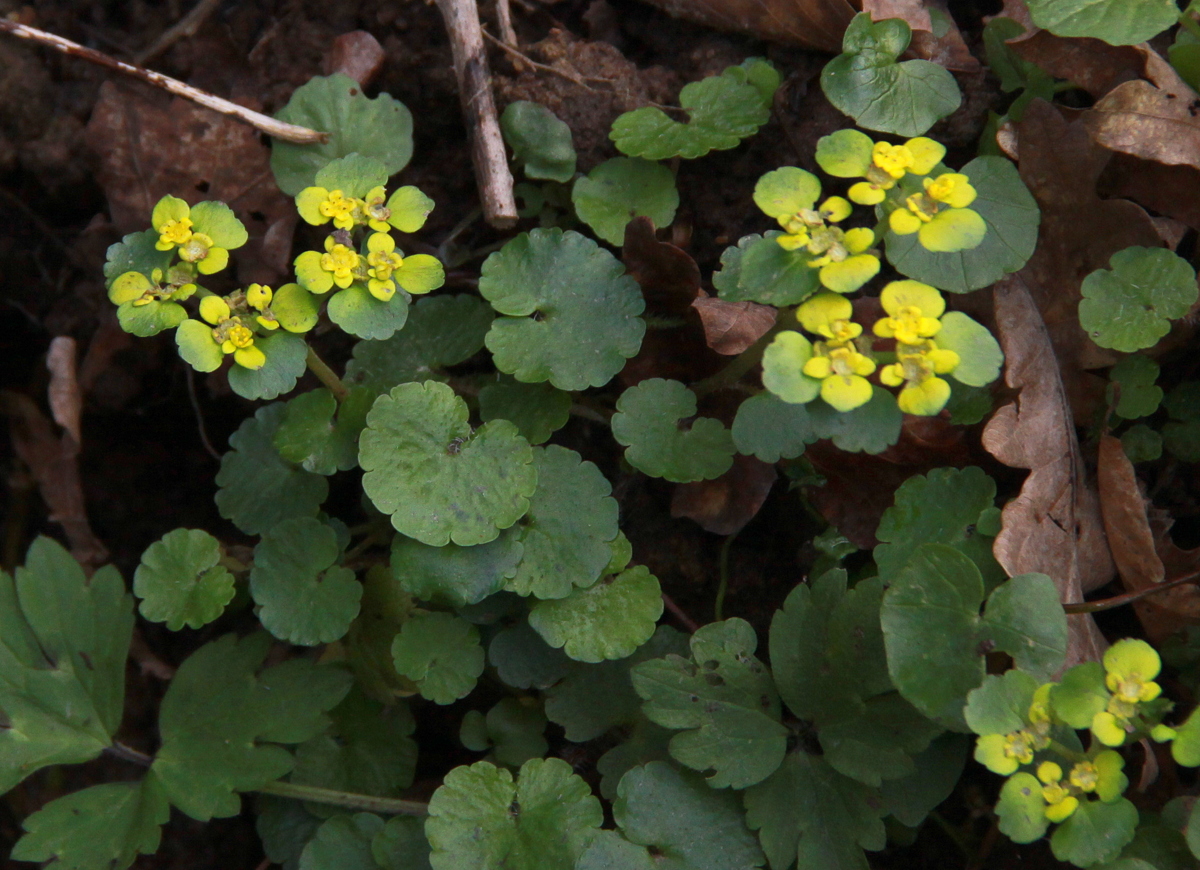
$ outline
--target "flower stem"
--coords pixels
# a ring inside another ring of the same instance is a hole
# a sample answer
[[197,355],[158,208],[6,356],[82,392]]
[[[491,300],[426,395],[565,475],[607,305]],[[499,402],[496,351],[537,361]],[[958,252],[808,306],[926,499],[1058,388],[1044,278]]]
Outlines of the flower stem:
[[260,793],[295,799],[308,801],[385,814],[423,816],[428,815],[428,804],[422,802],[373,796],[334,790],[320,787],[280,781],[275,781],[254,790]]
[[1058,741],[1051,741],[1048,748],[1064,758],[1073,762],[1081,762],[1087,760],[1087,756],[1083,753],[1070,749]]
[[332,393],[339,404],[349,397],[349,390],[342,381],[335,373],[319,356],[311,346],[307,347],[306,363],[308,368]]
[[719,556],[719,583],[714,602],[714,621],[723,621],[723,608],[728,586],[729,573],[728,568],[730,547],[738,532],[726,536],[722,544]]

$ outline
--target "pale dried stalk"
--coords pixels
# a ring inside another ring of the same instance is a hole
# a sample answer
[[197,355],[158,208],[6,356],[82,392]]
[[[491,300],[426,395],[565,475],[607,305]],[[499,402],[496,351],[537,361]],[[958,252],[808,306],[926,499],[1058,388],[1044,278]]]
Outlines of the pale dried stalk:
[[121,71],[220,113],[235,117],[274,137],[299,144],[310,144],[328,141],[328,133],[280,121],[186,84],[176,79],[120,60],[51,33],[0,17],[0,31],[50,47],[65,54],[85,59],[97,64]]

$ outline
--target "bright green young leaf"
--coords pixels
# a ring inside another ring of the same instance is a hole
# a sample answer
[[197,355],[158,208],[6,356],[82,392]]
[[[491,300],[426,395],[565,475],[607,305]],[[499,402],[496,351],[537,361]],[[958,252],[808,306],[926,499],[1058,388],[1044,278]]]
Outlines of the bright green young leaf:
[[836,447],[847,452],[881,453],[898,440],[903,419],[894,395],[877,385],[872,385],[873,390],[872,399],[865,404],[848,412],[839,412],[823,401],[815,401],[807,405],[812,433],[819,439],[830,439]]
[[438,547],[428,545],[402,535],[393,539],[391,555],[392,573],[401,587],[413,596],[422,600],[459,607],[480,602],[503,588],[505,579],[514,575],[524,551],[518,526],[504,530],[495,540],[484,544],[461,547],[453,543]]
[[315,516],[328,493],[328,484],[323,477],[305,471],[281,459],[273,444],[273,439],[285,416],[286,406],[280,402],[257,409],[253,418],[246,418],[229,440],[231,450],[223,455],[215,481],[219,489],[215,497],[219,513],[247,534],[260,534],[285,519],[304,516]]
[[255,339],[255,345],[266,355],[266,362],[260,369],[252,370],[234,364],[227,373],[229,383],[234,392],[246,399],[256,400],[261,399],[268,400],[290,391],[306,370],[307,343],[299,336],[280,329],[270,335]]
[[961,778],[967,759],[970,741],[963,735],[946,732],[937,738],[922,752],[912,757],[917,772],[901,778],[883,781],[881,795],[887,811],[900,823],[912,828],[918,827],[930,813],[953,793]]
[[211,327],[199,320],[185,319],[176,327],[175,340],[181,358],[198,372],[212,372],[220,368],[224,360],[222,349],[212,340]]
[[328,733],[319,735],[299,745],[296,751],[296,765],[290,778],[292,782],[349,792],[384,797],[398,796],[412,784],[417,755],[417,745],[411,736],[417,725],[404,702],[395,702],[386,707],[357,691],[351,692],[342,703],[331,712],[332,726]]
[[[1186,767],[1195,767],[1200,766],[1200,708],[1196,708],[1188,717],[1182,725],[1177,728],[1177,737],[1172,741],[1171,750],[1172,756],[1177,763]],[[1057,705],[1057,694],[1054,701]]]
[[287,196],[295,196],[304,188],[314,184],[318,172],[330,161],[354,153],[378,159],[384,164],[388,176],[397,173],[408,163],[412,153],[412,117],[405,105],[385,94],[373,99],[367,98],[357,82],[345,75],[337,74],[327,77],[315,77],[295,91],[286,106],[275,115],[278,119],[331,134],[325,143],[302,145],[276,140],[272,146],[271,167],[279,187]]
[[429,860],[434,870],[504,867],[508,870],[542,870],[572,867],[604,819],[600,804],[586,784],[561,758],[531,759],[521,766],[515,783],[510,772],[484,761],[450,771],[431,799],[425,831],[433,850]]
[[451,542],[464,546],[490,542],[525,514],[537,484],[532,449],[509,421],[495,420],[472,431],[466,403],[444,384],[429,382],[401,384],[377,400],[367,416],[367,426],[360,437],[359,462],[364,471],[363,490],[377,508],[391,516],[393,526],[402,533],[435,547]]
[[572,200],[577,214],[601,239],[617,246],[624,244],[625,228],[631,219],[638,216],[648,217],[656,227],[666,227],[672,223],[679,204],[679,196],[672,171],[661,163],[629,157],[616,157],[599,164],[587,175],[576,180],[572,190]]
[[1119,855],[1123,847],[1133,839],[1139,820],[1138,810],[1130,801],[1122,797],[1111,803],[1092,800],[1081,801],[1074,813],[1053,832],[1050,842],[1054,858],[1085,868],[1101,862],[1111,861]]
[[125,664],[133,626],[133,601],[116,569],[105,565],[88,580],[78,564],[60,544],[40,536],[29,546],[24,566],[16,569],[14,578],[0,570],[0,704],[5,726],[0,732],[0,793],[7,792],[33,772],[48,765],[82,763],[98,756],[120,724],[123,709]]
[[[1135,464],[1157,460],[1162,454],[1164,442],[1163,436],[1145,424],[1136,424],[1124,432],[1120,437],[1123,449],[1130,462]],[[1200,439],[1192,438],[1193,443],[1200,443]],[[1168,422],[1167,426],[1175,425]]]
[[[968,176],[978,195],[970,207],[982,217],[988,226],[987,235],[977,247],[953,253],[931,252],[919,243],[917,234],[899,235],[889,229],[884,236],[888,261],[902,274],[949,292],[962,293],[984,287],[1021,268],[1033,253],[1037,240],[1040,211],[1011,161],[998,156],[981,156],[971,161],[958,171]],[[908,176],[900,183],[905,194],[920,190],[920,177]]]
[[1083,297],[1079,305],[1080,324],[1095,343],[1102,347],[1131,352],[1151,347],[1170,330],[1170,320],[1182,318],[1196,301],[1198,294],[1195,271],[1185,259],[1165,248],[1135,247],[1116,252],[1110,259],[1111,270],[1098,269],[1084,279],[1081,289]]
[[[769,231],[761,237],[755,235],[742,238],[737,248],[728,248],[722,260],[724,267],[720,275],[730,274],[719,286],[714,275],[714,284],[720,291],[720,297],[728,301],[751,301],[780,307],[800,303],[820,289],[819,270],[809,265],[814,258],[804,250],[788,251],[778,244],[779,231]],[[731,256],[734,251],[739,251],[738,256]]]
[[1200,84],[1200,39],[1183,27],[1179,27],[1173,43],[1168,49],[1167,57],[1171,65],[1184,81],[1195,90]]
[[[549,719],[564,728],[566,738],[573,742],[585,742],[596,738],[615,727],[636,722],[640,714],[641,700],[633,686],[630,670],[639,663],[653,659],[687,655],[688,643],[686,636],[668,626],[659,626],[652,637],[628,658],[618,661],[606,661],[595,664],[574,663],[564,678],[546,691],[546,713]],[[596,697],[604,698],[604,704],[595,704]]]
[[538,486],[529,500],[528,513],[521,521],[520,539],[524,546],[523,556],[514,575],[506,581],[505,588],[522,595],[545,599],[566,597],[577,587],[589,587],[597,580],[612,556],[611,543],[618,533],[618,504],[611,496],[611,486],[595,465],[585,461],[575,452],[556,445],[533,449],[533,465]]
[[141,599],[140,610],[145,619],[156,622],[165,622],[170,630],[178,631],[185,625],[191,628],[199,628],[217,619],[234,596],[234,578],[225,567],[219,564],[221,557],[220,543],[203,530],[176,529],[148,547],[134,575],[133,592]]
[[473,688],[484,667],[484,655],[477,628],[457,616],[439,612],[417,613],[404,623],[392,646],[392,654],[397,671],[415,682],[423,697],[444,705],[466,696]]
[[326,476],[357,467],[358,437],[365,424],[366,415],[375,397],[366,387],[354,387],[340,405],[328,389],[320,388],[297,396],[288,402],[283,420],[273,438],[274,445],[283,459],[298,464],[307,471]]
[[1093,661],[1081,663],[1071,668],[1062,675],[1060,682],[1051,689],[1051,700],[1056,716],[1074,729],[1088,729],[1096,712],[1104,710],[1110,697],[1105,682],[1105,673],[1102,664]]
[[519,235],[485,260],[479,281],[479,291],[503,317],[495,319],[485,340],[498,368],[524,382],[548,381],[564,391],[605,385],[639,349],[646,326],[640,316],[645,306],[638,285],[614,256],[577,232],[539,229]]
[[769,217],[792,216],[801,211],[813,209],[820,195],[821,187],[819,179],[812,173],[794,166],[784,166],[766,173],[757,180],[753,195],[754,203]]
[[956,352],[960,358],[960,363],[949,375],[957,381],[968,386],[983,387],[995,381],[999,376],[1004,357],[998,342],[989,330],[962,312],[950,311],[941,318],[942,328],[937,332],[936,341],[938,347]]
[[779,332],[765,350],[762,359],[762,382],[769,392],[788,404],[804,404],[810,402],[820,394],[822,380],[803,374],[803,367],[812,358],[813,350],[811,342],[797,330],[784,330]]
[[383,831],[384,821],[378,816],[366,812],[350,815],[342,813],[332,816],[321,825],[304,848],[299,861],[299,870],[380,870],[372,850],[373,838]]
[[999,830],[1016,843],[1030,843],[1042,837],[1050,825],[1045,815],[1046,803],[1042,795],[1042,784],[1034,775],[1024,772],[1018,772],[1007,779],[1002,787],[995,810],[999,820]]
[[799,868],[842,868],[846,870],[870,870],[862,849],[877,850],[884,848],[886,837],[881,818],[886,812],[877,790],[839,774],[820,758],[795,750],[787,756],[780,767],[771,777],[747,790],[744,797],[747,825],[758,831],[761,844],[773,868],[787,868],[797,859]]
[[564,649],[569,657],[578,661],[593,662],[627,657],[650,638],[663,611],[662,593],[657,579],[645,566],[636,566],[619,574],[603,577],[588,588],[574,590],[565,598],[539,601],[529,613],[529,623],[552,647]]
[[714,150],[724,150],[736,147],[742,140],[754,134],[769,119],[773,92],[765,94],[758,75],[751,77],[745,67],[728,67],[721,74],[688,84],[680,91],[679,104],[687,114],[687,122],[674,119],[657,107],[645,107],[620,115],[613,124],[610,137],[621,152],[630,156],[656,160],[679,156],[692,160]]
[[780,702],[769,670],[753,656],[757,643],[753,626],[740,618],[705,625],[690,637],[691,660],[676,656],[646,661],[632,669],[633,687],[644,700],[643,711],[654,723],[682,731],[671,739],[671,756],[693,769],[714,771],[707,781],[715,788],[731,787],[742,788],[767,778],[779,765],[785,752],[788,731],[780,722]]
[[1157,410],[1163,398],[1163,389],[1156,384],[1160,371],[1158,364],[1145,355],[1135,354],[1121,360],[1110,370],[1110,382],[1105,399],[1110,403],[1115,403],[1115,413],[1124,419],[1135,419],[1151,415]]
[[140,782],[125,782],[96,785],[51,801],[22,822],[26,833],[13,848],[10,858],[15,861],[42,862],[51,870],[123,870],[131,865],[139,853],[149,855],[157,851],[161,837],[161,827],[169,818],[170,805],[152,774]]
[[388,301],[381,301],[371,294],[365,286],[355,282],[349,287],[334,294],[328,303],[327,310],[331,320],[348,333],[362,339],[373,340],[387,340],[404,327],[409,314],[409,301],[406,293],[396,292]]
[[149,278],[157,268],[165,273],[174,255],[172,251],[160,251],[155,247],[160,235],[155,229],[148,229],[143,231],[126,235],[107,249],[103,273],[106,280],[106,289],[110,288],[116,279],[129,272],[135,272]]
[[[734,451],[732,437],[723,424],[714,418],[696,417],[697,405],[695,394],[677,380],[646,379],[623,392],[616,402],[617,411],[611,422],[614,438],[627,448],[625,455],[630,464],[647,474],[674,482],[686,482],[716,478],[731,468]],[[683,420],[691,420],[688,428],[680,428]]]
[[294,644],[312,646],[337,640],[345,635],[351,623],[358,614],[362,588],[351,569],[335,565],[340,556],[336,532],[315,518],[295,518],[280,522],[264,533],[254,552],[254,561],[249,580],[250,593],[258,606],[258,615],[264,627],[276,637]]
[[764,462],[773,463],[781,459],[795,459],[803,453],[806,445],[818,439],[812,430],[807,406],[787,403],[769,391],[764,391],[743,401],[739,406],[731,430],[733,441],[739,453],[755,456]]
[[512,148],[514,159],[523,165],[526,177],[534,179],[546,179],[566,183],[575,175],[576,155],[569,126],[558,118],[546,107],[531,101],[519,100],[508,104],[500,118],[500,128],[506,143]]
[[511,421],[531,444],[538,445],[543,443],[568,421],[572,404],[572,395],[545,382],[529,384],[517,381],[502,375],[500,380],[486,384],[481,388],[478,396],[481,420],[487,422],[497,418]]
[[488,660],[497,670],[497,674],[504,683],[514,688],[544,690],[558,683],[571,669],[571,661],[560,649],[549,646],[526,620],[499,631],[492,639],[488,648]]
[[1130,45],[1146,41],[1178,22],[1179,10],[1174,0],[1028,0],[1029,12],[1035,25],[1062,37],[1089,37],[1099,39],[1114,45]]
[[543,757],[549,748],[544,735],[547,720],[539,704],[531,699],[504,698],[490,709],[485,717],[475,711],[468,712],[478,714],[470,719],[464,718],[463,731],[467,731],[469,722],[481,725],[479,741],[468,744],[467,739],[463,739],[464,746],[475,751],[493,750],[488,759],[509,767],[518,767],[530,759]]
[[896,60],[908,48],[912,34],[908,24],[897,17],[873,23],[869,13],[861,13],[852,20],[843,37],[843,53],[826,64],[821,76],[821,86],[831,104],[854,119],[858,126],[906,137],[921,136],[937,121],[955,111],[961,103],[961,94],[954,78],[944,67],[926,60]]
[[738,797],[732,793],[716,791],[706,786],[702,778],[694,774],[680,771],[660,760],[630,769],[622,778],[613,805],[613,816],[627,841],[646,847],[652,857],[650,866],[659,870],[751,870],[763,866],[764,856],[746,825]]
[[446,378],[441,369],[464,361],[481,349],[494,315],[491,308],[477,297],[466,295],[421,297],[411,308],[408,320],[401,331],[386,341],[362,341],[356,344],[346,371],[347,381],[365,384],[375,393],[382,393],[403,382]]
[[895,491],[893,505],[884,512],[876,532],[880,544],[874,548],[874,557],[881,577],[889,582],[893,573],[902,568],[919,546],[928,543],[940,543],[952,546],[973,560],[989,590],[1004,581],[1006,575],[992,554],[993,536],[980,531],[981,519],[995,512],[996,487],[994,481],[980,468],[972,466],[964,469],[947,468],[935,469],[924,475],[913,475]]
[[131,302],[122,303],[117,310],[117,316],[120,326],[126,332],[139,337],[149,337],[170,329],[174,329],[187,319],[187,312],[184,307],[174,302],[154,300],[145,305],[135,305]]
[[353,153],[333,160],[327,163],[316,172],[314,184],[328,190],[341,190],[346,197],[364,198],[373,188],[384,186],[387,182],[389,173],[385,164],[381,160],[358,153]]
[[1028,673],[1015,668],[998,675],[987,675],[981,685],[968,694],[964,715],[966,723],[973,733],[978,735],[1010,733],[1024,728],[1027,723],[1029,709],[1039,682]]
[[242,807],[237,791],[253,790],[288,773],[295,766],[292,754],[277,744],[302,743],[324,730],[330,720],[324,714],[340,702],[351,686],[352,677],[342,669],[295,658],[258,672],[273,642],[264,631],[239,639],[229,634],[202,647],[183,662],[169,686],[160,710],[159,727],[162,742],[150,771],[157,776],[172,804],[198,821],[236,815]]

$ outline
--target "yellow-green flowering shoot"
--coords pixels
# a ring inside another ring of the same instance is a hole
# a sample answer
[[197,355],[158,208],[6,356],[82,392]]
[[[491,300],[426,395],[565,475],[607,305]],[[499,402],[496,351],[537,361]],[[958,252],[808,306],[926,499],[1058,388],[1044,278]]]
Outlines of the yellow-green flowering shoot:
[[212,339],[226,355],[233,354],[236,363],[248,369],[260,369],[267,360],[260,349],[254,346],[255,335],[252,329],[245,324],[241,317],[232,314],[230,306],[224,298],[215,295],[206,297],[200,301],[199,311],[201,318],[213,327],[210,332]]
[[820,292],[801,304],[796,311],[797,319],[806,331],[823,337],[831,342],[842,344],[850,342],[862,333],[862,326],[849,320],[853,313],[852,303],[845,297],[835,293]]
[[907,196],[903,207],[897,209],[889,215],[889,228],[900,236],[917,233],[919,243],[928,250],[936,252],[954,252],[975,248],[981,243],[987,232],[987,225],[980,215],[968,207],[976,198],[976,193],[967,176],[957,173],[945,173],[934,179],[928,178],[923,179],[924,191]]
[[863,205],[877,205],[886,198],[886,192],[892,189],[907,174],[926,175],[934,169],[945,156],[946,147],[928,137],[916,137],[897,146],[883,141],[874,142],[866,135],[854,129],[844,129],[822,138],[818,143],[816,159],[823,170],[836,177],[866,179],[851,186],[847,194],[851,201]]
[[152,212],[151,225],[159,237],[155,247],[161,251],[176,251],[181,260],[192,265],[200,274],[212,274],[225,268],[229,259],[229,251],[244,245],[248,237],[246,230],[227,205],[220,202],[202,202],[193,207],[183,200],[169,195],[159,200]]
[[1037,767],[1037,777],[1042,784],[1042,796],[1046,803],[1045,812],[1046,818],[1055,823],[1062,822],[1076,810],[1079,804],[1078,798],[1072,794],[1068,785],[1062,781],[1063,773],[1060,765],[1051,761],[1045,761]]
[[1034,736],[1023,729],[1007,734],[992,734],[979,736],[976,742],[975,759],[992,771],[1001,775],[1013,774],[1021,765],[1032,763],[1034,756]]
[[297,278],[301,285],[311,292],[321,294],[328,292],[334,286],[344,289],[351,285],[360,271],[365,278],[361,256],[347,244],[337,240],[337,234],[327,236],[324,245],[325,253],[314,251],[306,251],[300,254],[294,262]]
[[876,363],[857,349],[853,343],[842,344],[837,342],[815,342],[814,355],[804,365],[802,370],[805,375],[821,381],[820,395],[830,405],[840,412],[850,411],[867,403],[871,398],[873,391],[866,377],[875,371]]
[[881,293],[880,301],[888,316],[879,320],[874,324],[873,331],[877,336],[894,339],[901,344],[916,345],[936,335],[941,327],[939,319],[945,311],[945,302],[940,292],[930,285],[913,280],[901,280],[889,283]]
[[180,284],[164,284],[163,270],[153,269],[150,279],[140,272],[132,271],[124,273],[115,279],[109,289],[108,296],[112,303],[119,305],[129,302],[135,307],[140,307],[156,301],[172,301],[179,302],[191,297],[197,291],[197,285],[191,282]]
[[1096,713],[1091,724],[1091,731],[1098,740],[1108,746],[1121,746],[1129,734],[1136,730],[1133,720],[1138,714],[1140,703],[1155,700],[1161,693],[1161,686],[1154,681],[1161,668],[1161,661],[1157,652],[1144,641],[1136,639],[1123,639],[1109,648],[1104,655],[1103,662],[1106,673],[1105,684],[1112,693],[1105,710]]
[[349,230],[355,225],[357,217],[364,214],[363,210],[364,204],[362,200],[347,196],[340,189],[328,190],[323,187],[314,186],[303,189],[295,198],[297,209],[302,219],[311,225],[318,226],[331,221],[336,229]]
[[897,344],[897,362],[886,366],[880,371],[880,379],[883,384],[893,387],[902,386],[898,399],[898,405],[904,413],[920,416],[933,416],[941,412],[950,396],[951,390],[949,383],[937,375],[950,373],[958,366],[960,359],[956,352],[938,347],[932,340],[916,345]]

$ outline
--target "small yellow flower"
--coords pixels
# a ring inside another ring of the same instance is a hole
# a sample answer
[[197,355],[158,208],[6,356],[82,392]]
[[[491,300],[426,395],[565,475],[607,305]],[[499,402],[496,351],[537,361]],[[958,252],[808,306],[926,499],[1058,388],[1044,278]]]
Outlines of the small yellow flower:
[[842,295],[828,292],[820,292],[797,307],[796,318],[807,331],[824,337],[832,343],[845,344],[858,337],[862,332],[862,326],[849,320],[853,312],[852,303]]
[[897,362],[882,368],[880,375],[881,382],[888,386],[904,386],[898,397],[899,408],[905,413],[921,416],[933,416],[939,413],[950,398],[950,384],[936,375],[948,373],[958,366],[960,360],[958,354],[950,350],[937,348],[933,341],[927,340],[915,345],[897,344]]
[[952,252],[971,249],[978,246],[986,234],[987,226],[980,214],[966,207],[976,200],[977,193],[967,176],[957,173],[946,173],[934,179],[924,178],[924,191],[906,197],[905,206],[894,211],[888,217],[890,229],[898,235],[918,234],[918,240],[926,249],[937,252]]
[[199,310],[201,318],[212,326],[211,337],[224,354],[233,354],[237,364],[249,369],[259,369],[265,364],[266,358],[261,349],[254,346],[254,332],[244,324],[241,317],[233,315],[230,306],[224,298],[217,296],[208,296],[201,300]]
[[1161,687],[1153,681],[1161,669],[1161,661],[1157,652],[1144,641],[1133,639],[1124,639],[1111,646],[1106,652],[1103,660],[1106,671],[1106,685],[1119,700],[1131,704],[1153,700],[1161,694]]
[[183,217],[177,220],[170,220],[156,228],[160,234],[159,240],[156,244],[156,250],[167,251],[184,244],[191,238],[193,222],[189,217]]
[[826,230],[826,223],[837,223],[848,218],[852,211],[852,207],[848,201],[841,197],[828,197],[817,209],[802,209],[796,213],[779,215],[776,219],[786,234],[777,238],[778,243],[787,250],[795,250],[801,247],[811,246],[813,231]]
[[360,257],[351,247],[336,242],[333,236],[328,236],[325,241],[325,254],[321,255],[320,262],[321,269],[331,274],[333,283],[343,289],[350,286],[354,279],[354,271],[359,267]]
[[889,316],[876,322],[872,330],[878,337],[895,338],[898,343],[916,345],[936,335],[941,328],[939,319],[945,310],[945,303],[940,293],[932,286],[913,280],[903,280],[889,283],[881,293],[880,302]]
[[341,189],[330,190],[314,186],[303,189],[295,198],[298,212],[307,223],[314,225],[321,225],[332,221],[336,229],[349,230],[355,225],[357,213],[360,213],[363,205],[362,201],[345,195]]
[[945,147],[933,140],[925,137],[912,138],[899,145],[883,142],[874,142],[860,131],[842,130],[822,139],[818,144],[817,159],[822,168],[834,176],[847,178],[860,177],[866,180],[852,185],[848,193],[850,201],[864,205],[875,205],[883,201],[888,191],[907,174],[926,175],[938,165],[945,155]]
[[378,186],[369,191],[364,198],[362,209],[369,227],[376,232],[387,232],[390,228],[388,220],[392,213],[386,206],[386,192],[384,187]]
[[821,397],[838,411],[846,412],[866,404],[871,398],[873,391],[865,376],[875,372],[875,362],[857,350],[852,343],[844,345],[834,342],[817,342],[814,347],[814,356],[805,363],[802,369],[803,374],[821,380]]
[[1045,815],[1050,821],[1058,823],[1068,818],[1078,807],[1079,801],[1062,782],[1063,771],[1056,762],[1046,761],[1039,765],[1037,771],[1037,778],[1043,783],[1042,796],[1046,803]]
[[369,292],[376,298],[385,302],[391,299],[396,290],[396,284],[392,274],[403,267],[404,259],[395,252],[395,242],[389,234],[382,232],[377,232],[368,237],[368,252],[367,259],[369,280],[368,285]]

